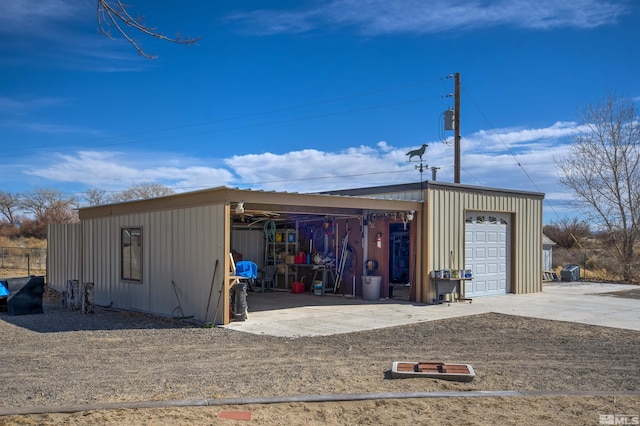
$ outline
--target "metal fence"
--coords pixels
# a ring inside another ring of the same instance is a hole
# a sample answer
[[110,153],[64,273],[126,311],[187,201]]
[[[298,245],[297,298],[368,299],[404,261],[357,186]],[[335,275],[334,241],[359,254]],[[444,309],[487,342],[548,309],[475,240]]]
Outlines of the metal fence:
[[39,274],[46,271],[46,248],[3,247],[0,247],[0,267],[3,270],[18,270],[28,275]]

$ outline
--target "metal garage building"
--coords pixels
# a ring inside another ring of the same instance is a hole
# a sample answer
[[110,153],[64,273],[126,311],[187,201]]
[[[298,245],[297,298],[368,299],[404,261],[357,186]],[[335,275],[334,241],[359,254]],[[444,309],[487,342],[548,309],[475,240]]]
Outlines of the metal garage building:
[[[217,300],[229,300],[230,254],[235,249],[254,259],[267,259],[262,224],[268,220],[278,224],[282,232],[296,235],[283,257],[282,289],[289,289],[292,280],[299,279],[307,265],[298,265],[289,259],[296,251],[313,244],[319,228],[324,230],[325,250],[335,247],[335,253],[339,252],[338,242],[343,240],[353,253],[352,269],[341,292],[359,297],[362,293],[362,276],[368,273],[367,266],[375,263],[382,278],[381,297],[389,297],[395,285],[408,286],[410,300],[426,303],[437,301],[442,293],[433,277],[433,271],[448,269],[472,270],[474,279],[448,283],[462,286],[459,290],[463,297],[537,292],[542,290],[542,194],[432,182],[338,191],[329,194],[297,194],[234,189],[223,187],[146,200],[80,209],[80,223],[73,225],[50,225],[48,240],[48,285],[62,291],[68,279],[95,283],[96,304],[171,316],[179,302],[183,312],[202,322],[229,323],[229,304]],[[213,310],[216,318],[205,318]]]
[[420,183],[371,188],[364,188],[330,192],[337,195],[372,196],[384,199],[424,200],[423,213],[423,231],[419,237],[422,250],[422,270],[424,274],[416,289],[416,300],[428,303],[437,301],[440,295],[436,291],[436,281],[433,277],[433,271],[460,269],[471,269],[474,279],[460,282],[462,296],[473,297],[513,293],[520,294],[542,291],[542,204],[545,194],[539,193],[480,187],[440,182],[425,182]]

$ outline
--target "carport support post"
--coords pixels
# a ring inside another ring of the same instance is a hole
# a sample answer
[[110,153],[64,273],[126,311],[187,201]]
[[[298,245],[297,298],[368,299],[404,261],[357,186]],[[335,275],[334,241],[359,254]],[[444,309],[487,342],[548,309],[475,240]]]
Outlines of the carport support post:
[[[368,242],[368,238],[370,222],[371,218],[368,209],[362,214],[367,218],[367,222],[364,231],[363,229],[362,243],[363,253],[362,266],[362,270],[361,277],[367,274],[366,267],[366,262],[369,256],[368,255],[369,246]],[[352,295],[355,299],[356,294]],[[354,289],[354,293],[358,291]]]
[[[426,265],[426,258],[423,257],[423,248],[422,241],[429,241],[425,238],[419,238],[422,236],[423,222],[423,217],[426,217],[426,212],[423,216],[422,212],[416,212],[414,219],[414,226],[412,227],[414,251],[413,263],[414,275],[412,285],[414,289],[414,301],[419,302],[423,302],[422,298],[423,294],[423,285],[424,275],[422,265]],[[426,282],[430,282],[428,277]],[[424,199],[424,194],[422,198]]]
[[[221,288],[219,296],[222,300],[221,302],[223,307],[222,309],[223,317],[221,323],[223,325],[228,325],[230,321],[230,304],[231,262],[230,242],[231,240],[231,206],[228,201],[225,205],[224,242],[223,248],[224,252],[223,271],[221,283]],[[213,321],[215,324],[215,316]]]

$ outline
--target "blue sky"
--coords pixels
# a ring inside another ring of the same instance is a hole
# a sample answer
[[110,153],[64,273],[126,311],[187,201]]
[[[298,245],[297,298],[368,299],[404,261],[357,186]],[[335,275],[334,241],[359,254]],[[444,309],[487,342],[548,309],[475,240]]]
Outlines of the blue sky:
[[227,0],[181,2],[130,0],[130,12],[170,37],[177,33],[201,38],[196,46],[186,47],[136,35],[138,42],[157,59],[143,59],[123,38],[110,39],[97,33],[96,8],[94,0],[40,0],[36,2],[8,1],[0,19],[0,192],[27,192],[37,188],[55,188],[72,195],[93,187],[115,192],[141,182],[160,182],[180,192],[218,186],[301,192],[420,181],[415,164],[407,162],[406,152],[427,142],[426,166],[439,167],[437,180],[453,182],[453,132],[443,130],[442,113],[453,105],[453,72],[461,74],[461,182],[465,184],[545,192],[545,222],[574,216],[564,201],[572,197],[559,186],[554,158],[560,158],[578,125],[578,109],[611,93],[640,101],[640,3],[632,0],[433,0],[394,0],[257,1]]

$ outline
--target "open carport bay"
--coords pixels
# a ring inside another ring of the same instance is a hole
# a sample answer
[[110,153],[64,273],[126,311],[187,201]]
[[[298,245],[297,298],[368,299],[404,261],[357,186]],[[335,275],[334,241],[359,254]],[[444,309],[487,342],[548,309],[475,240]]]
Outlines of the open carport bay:
[[576,282],[547,284],[542,293],[519,295],[509,294],[476,298],[470,303],[461,302],[437,305],[426,305],[391,299],[375,301],[331,295],[321,296],[281,292],[261,293],[248,293],[249,314],[246,321],[230,323],[227,328],[251,333],[287,337],[313,336],[352,332],[404,325],[420,322],[490,313],[497,313],[626,329],[640,331],[640,300],[626,297],[611,297],[607,293],[637,289],[637,286]]

